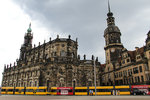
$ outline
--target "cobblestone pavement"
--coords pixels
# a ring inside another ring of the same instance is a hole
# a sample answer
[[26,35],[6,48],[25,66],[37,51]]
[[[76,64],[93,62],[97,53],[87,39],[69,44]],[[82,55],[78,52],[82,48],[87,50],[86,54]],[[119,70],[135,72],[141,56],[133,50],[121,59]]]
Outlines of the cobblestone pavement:
[[150,100],[150,96],[30,96],[26,95],[28,96],[18,95],[1,95],[0,98],[0,100]]

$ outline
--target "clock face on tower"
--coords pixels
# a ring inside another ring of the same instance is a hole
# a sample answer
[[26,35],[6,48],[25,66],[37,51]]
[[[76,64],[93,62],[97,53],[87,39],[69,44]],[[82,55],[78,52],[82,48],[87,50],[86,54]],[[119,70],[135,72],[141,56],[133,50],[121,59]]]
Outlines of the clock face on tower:
[[116,51],[115,50],[113,47],[111,50],[112,53]]

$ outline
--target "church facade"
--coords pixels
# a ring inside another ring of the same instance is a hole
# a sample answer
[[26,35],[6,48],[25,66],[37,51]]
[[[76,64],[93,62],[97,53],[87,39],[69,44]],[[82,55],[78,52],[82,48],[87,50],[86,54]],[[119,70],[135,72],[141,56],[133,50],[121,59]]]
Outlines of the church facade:
[[100,85],[100,80],[99,76],[100,68],[100,62],[98,62],[98,58],[96,58],[96,62],[93,55],[91,58],[91,60],[87,60],[85,54],[83,60],[80,59],[80,54],[79,56],[77,52],[78,48],[78,42],[76,38],[76,40],[72,40],[70,35],[66,38],[60,38],[57,34],[57,38],[53,40],[50,38],[49,42],[41,44],[40,44],[36,47],[37,46],[32,47],[32,42],[33,36],[31,28],[31,23],[24,37],[24,43],[21,47],[20,52],[20,57],[17,61],[17,64],[14,63],[14,65],[10,64],[11,65],[5,65],[4,68],[2,84],[3,87],[28,87],[33,86],[31,87],[44,86],[52,87],[54,86],[58,87],[89,86],[94,86],[94,62],[95,62],[97,79],[97,85]]

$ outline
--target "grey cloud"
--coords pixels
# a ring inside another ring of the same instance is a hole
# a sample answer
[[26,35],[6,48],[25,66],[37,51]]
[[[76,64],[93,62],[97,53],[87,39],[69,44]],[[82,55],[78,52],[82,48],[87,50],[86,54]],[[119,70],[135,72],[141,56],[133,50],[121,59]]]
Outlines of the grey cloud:
[[[103,37],[104,32],[103,34],[105,28],[107,27],[106,23],[107,13],[107,0],[14,0],[14,2],[18,4],[24,11],[26,13],[33,19],[31,20],[37,20],[41,22],[41,24],[48,29],[50,28],[54,30],[55,31],[59,30],[61,32],[60,34],[64,33],[72,35],[72,39],[78,37],[79,39],[79,54],[84,55],[82,54],[87,54],[88,58],[91,58],[92,53],[93,54],[99,57],[100,61],[104,63],[105,59],[104,54],[104,49],[105,41]],[[114,16],[116,19],[116,25],[120,28],[123,35],[122,40],[122,42],[126,44],[125,45],[127,49],[131,49],[131,48],[127,42],[125,41],[129,39],[132,43],[137,38],[147,34],[143,33],[139,35],[135,35],[139,32],[144,32],[149,30],[143,30],[147,28],[142,28],[143,25],[139,25],[138,22],[134,25],[135,22],[129,20],[132,19],[136,21],[138,21],[137,17],[133,18],[141,12],[145,10],[143,9],[149,8],[150,1],[148,0],[110,0],[111,4],[111,9],[114,14]],[[127,27],[129,26],[133,26],[134,27],[130,29]],[[127,32],[125,29],[129,29]],[[132,32],[132,38],[130,35]],[[139,44],[141,47],[142,42],[141,44]],[[141,24],[145,24],[143,23],[141,22]],[[146,24],[148,25],[148,21]],[[149,16],[144,16],[147,17]],[[129,24],[131,25],[126,25]]]

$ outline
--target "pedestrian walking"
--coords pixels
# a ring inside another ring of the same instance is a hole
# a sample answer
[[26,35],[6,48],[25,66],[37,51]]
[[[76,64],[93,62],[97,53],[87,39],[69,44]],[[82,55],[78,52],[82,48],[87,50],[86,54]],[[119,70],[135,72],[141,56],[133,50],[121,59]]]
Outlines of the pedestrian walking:
[[93,89],[92,91],[92,97],[93,95]]
[[120,95],[120,91],[119,89],[117,94]]
[[89,95],[91,95],[92,91],[90,89],[89,91]]

